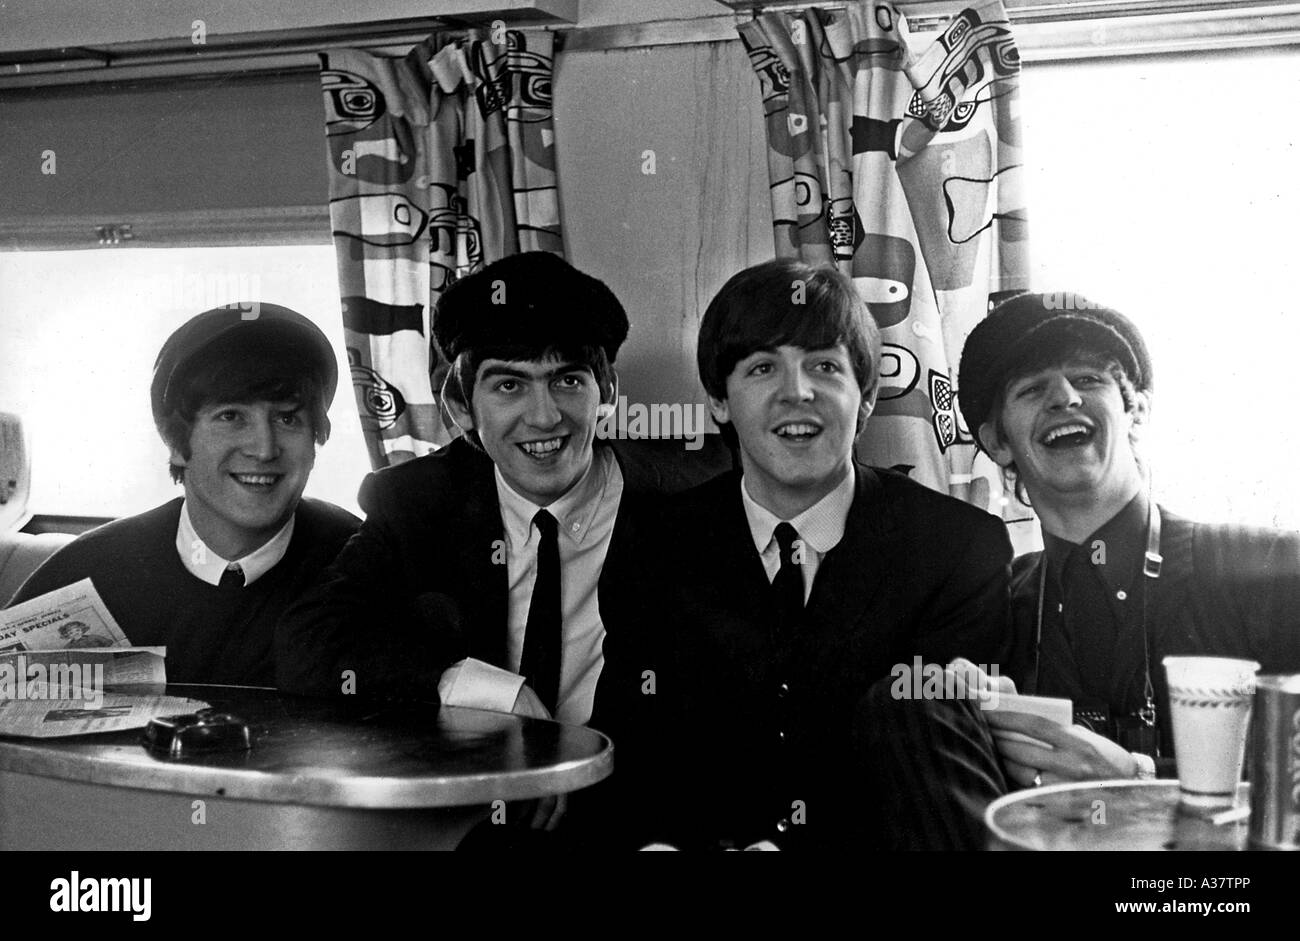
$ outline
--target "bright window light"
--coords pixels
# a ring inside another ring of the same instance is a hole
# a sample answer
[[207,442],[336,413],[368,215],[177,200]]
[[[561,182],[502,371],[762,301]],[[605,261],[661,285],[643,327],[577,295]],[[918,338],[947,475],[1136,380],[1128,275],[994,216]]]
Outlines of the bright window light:
[[183,493],[168,477],[166,449],[152,424],[149,391],[154,359],[169,334],[196,313],[225,303],[253,299],[287,306],[313,319],[333,342],[339,361],[340,385],[330,412],[332,438],[322,447],[305,493],[358,512],[355,493],[369,466],[348,378],[333,247],[325,245],[231,248],[108,249],[81,251],[0,253],[0,410],[20,414],[26,429],[32,461],[31,511],[36,514],[122,516],[141,512]]
[[1279,51],[1028,66],[1022,81],[1035,290],[1075,290],[1128,314],[1142,330],[1152,353],[1155,381],[1152,419],[1143,452],[1154,473],[1155,496],[1172,510],[1199,520],[1300,528],[1300,504],[1291,493],[1296,452],[1290,421],[1300,312],[1291,308],[1295,221],[1300,218],[1300,176],[1295,173],[1300,133],[1285,104],[1300,96],[1300,53]]

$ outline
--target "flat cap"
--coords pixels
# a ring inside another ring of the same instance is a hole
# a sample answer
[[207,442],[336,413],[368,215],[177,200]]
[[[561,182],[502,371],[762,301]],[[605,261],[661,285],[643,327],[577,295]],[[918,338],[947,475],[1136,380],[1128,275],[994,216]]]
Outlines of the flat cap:
[[1064,358],[1076,353],[1096,352],[1114,356],[1138,391],[1150,391],[1153,385],[1152,366],[1147,348],[1136,326],[1120,312],[1094,303],[1073,292],[1022,293],[1002,301],[969,333],[961,357],[958,380],[958,401],[969,431],[978,439],[979,428],[988,421],[1004,384],[1025,364],[1033,360]]
[[324,333],[305,316],[288,308],[269,303],[244,301],[200,313],[178,328],[164,344],[155,362],[151,388],[151,403],[155,423],[164,420],[174,404],[172,400],[190,363],[201,353],[219,343],[246,343],[283,352],[287,366],[291,363],[314,371],[321,384],[324,408],[328,409],[337,388],[338,372],[334,351]]
[[492,347],[510,347],[540,351],[553,348],[568,349],[584,346],[601,346],[612,364],[630,328],[625,310],[614,294],[603,282],[582,272],[552,252],[534,251],[507,256],[458,281],[443,293],[432,314],[432,333],[446,360],[453,361],[464,351]]

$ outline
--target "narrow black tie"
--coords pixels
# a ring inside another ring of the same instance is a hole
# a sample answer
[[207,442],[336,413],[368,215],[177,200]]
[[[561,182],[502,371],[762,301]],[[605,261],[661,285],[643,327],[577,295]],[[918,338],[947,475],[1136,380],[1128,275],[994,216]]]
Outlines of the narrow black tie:
[[795,559],[796,547],[802,551],[803,546],[794,527],[789,522],[780,522],[774,531],[780,552],[780,567],[772,583],[773,592],[781,632],[787,633],[794,629],[802,617],[804,606],[804,586],[801,559]]
[[540,510],[532,520],[540,535],[537,557],[537,572],[528,613],[520,670],[526,681],[553,716],[557,705],[560,680],[562,639],[561,580],[557,522],[547,510]]
[[218,587],[224,589],[238,589],[245,587],[245,580],[244,573],[241,567],[235,563],[223,570]]

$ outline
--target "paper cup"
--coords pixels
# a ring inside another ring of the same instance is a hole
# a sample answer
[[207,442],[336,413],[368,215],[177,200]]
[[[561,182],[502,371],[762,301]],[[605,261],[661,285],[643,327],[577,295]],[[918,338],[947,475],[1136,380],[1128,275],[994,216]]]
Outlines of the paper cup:
[[1256,685],[1255,675],[1261,664],[1246,660],[1212,657],[1171,657],[1163,658],[1168,685],[1174,742],[1182,803],[1192,808],[1217,808],[1233,806],[1241,775],[1248,728]]

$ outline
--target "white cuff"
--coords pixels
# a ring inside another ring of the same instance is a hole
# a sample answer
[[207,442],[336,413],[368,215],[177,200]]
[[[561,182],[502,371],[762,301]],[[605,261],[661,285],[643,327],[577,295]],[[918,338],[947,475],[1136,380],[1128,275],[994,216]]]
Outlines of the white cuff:
[[473,658],[467,658],[449,667],[439,679],[438,690],[441,702],[445,705],[480,709],[508,713],[512,711],[520,690],[524,684],[524,677]]
[[1156,776],[1156,764],[1152,757],[1142,753],[1132,752],[1131,754],[1137,763],[1136,778],[1142,780],[1154,779]]

